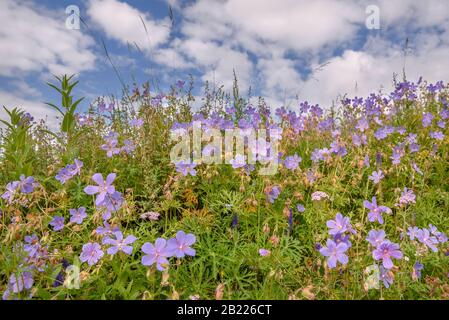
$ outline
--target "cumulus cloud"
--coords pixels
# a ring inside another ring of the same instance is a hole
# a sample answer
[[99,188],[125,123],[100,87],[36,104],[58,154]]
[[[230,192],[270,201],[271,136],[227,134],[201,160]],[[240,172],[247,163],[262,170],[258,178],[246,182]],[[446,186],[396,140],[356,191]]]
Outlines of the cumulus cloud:
[[[5,77],[12,90],[0,89],[0,106],[5,106],[9,108],[19,107],[30,113],[37,119],[48,118],[50,127],[55,127],[57,122],[54,111],[41,102],[42,97],[39,91],[29,86],[23,79],[28,76],[37,76],[40,80],[49,78],[51,73],[59,75],[64,73],[71,74],[95,69],[96,56],[93,50],[94,41],[90,36],[85,34],[80,30],[70,30],[66,28],[65,23],[67,16],[63,10],[52,10],[39,6],[31,1],[23,1],[1,0],[0,5],[0,20],[3,26],[0,30],[0,75]],[[0,113],[1,118],[7,117],[2,107]]]
[[87,13],[92,22],[102,30],[110,38],[116,40],[125,45],[129,43],[133,45],[137,44],[141,50],[150,50],[164,43],[168,40],[170,32],[170,24],[168,19],[158,20],[152,19],[149,13],[139,11],[127,3],[115,0],[89,0],[87,8]]
[[57,12],[38,7],[30,2],[24,1],[1,0],[0,5],[0,20],[3,26],[0,30],[0,75],[7,76],[14,76],[18,73],[23,73],[35,72],[60,74],[65,73],[76,73],[94,68],[96,58],[91,48],[93,44],[92,38],[78,30],[70,30],[66,28],[65,23],[66,16],[63,11]]

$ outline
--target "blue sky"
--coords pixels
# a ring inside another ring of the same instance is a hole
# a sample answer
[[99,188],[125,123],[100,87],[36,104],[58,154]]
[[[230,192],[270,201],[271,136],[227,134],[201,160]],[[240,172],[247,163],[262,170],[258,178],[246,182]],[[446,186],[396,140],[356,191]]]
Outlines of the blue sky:
[[[293,107],[297,104],[296,97],[328,107],[340,96],[345,94],[361,96],[380,89],[387,91],[391,89],[393,73],[403,74],[405,40],[409,38],[409,48],[405,62],[407,75],[412,81],[421,76],[430,81],[449,80],[449,7],[445,1],[392,0],[355,0],[351,1],[323,0],[312,1],[300,0],[193,0],[189,1],[169,0],[64,0],[58,1],[0,0],[0,18],[4,25],[0,33],[0,105],[20,106],[39,118],[48,116],[50,122],[55,122],[53,111],[44,106],[43,101],[54,101],[55,97],[45,84],[53,73],[76,73],[81,83],[76,94],[87,97],[84,108],[99,95],[121,95],[121,84],[106,57],[102,45],[103,41],[124,82],[129,85],[149,81],[163,91],[178,80],[193,75],[196,85],[195,94],[200,95],[203,83],[207,80],[216,85],[231,86],[233,69],[237,73],[243,92],[251,86],[253,94],[264,96],[273,108],[282,105]],[[67,17],[65,10],[68,5],[78,5],[83,22],[79,30],[68,30],[65,25]],[[365,23],[370,14],[365,11],[369,5],[378,7],[380,29],[368,29]],[[174,24],[169,18],[169,5],[173,10]],[[145,23],[149,35],[145,33],[141,18]]]

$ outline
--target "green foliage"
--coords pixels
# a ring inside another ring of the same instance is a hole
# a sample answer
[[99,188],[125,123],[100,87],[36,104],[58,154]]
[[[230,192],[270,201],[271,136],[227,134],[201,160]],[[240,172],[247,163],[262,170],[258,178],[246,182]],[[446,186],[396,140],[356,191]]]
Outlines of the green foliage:
[[30,132],[31,124],[27,119],[23,110],[16,108],[9,110],[5,107],[3,107],[9,117],[9,121],[4,120],[0,120],[6,127],[6,131],[2,137],[0,146],[3,150],[3,152],[0,156],[0,167],[2,167],[2,179],[17,179],[21,174],[30,175],[33,173],[34,150],[33,151],[34,142]]

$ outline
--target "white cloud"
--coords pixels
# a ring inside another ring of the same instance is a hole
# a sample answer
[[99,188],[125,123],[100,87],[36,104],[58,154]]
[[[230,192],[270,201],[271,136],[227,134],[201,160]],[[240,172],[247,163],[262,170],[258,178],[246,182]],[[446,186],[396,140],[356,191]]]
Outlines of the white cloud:
[[87,13],[93,23],[103,30],[109,38],[116,40],[125,45],[129,43],[132,45],[137,44],[141,50],[149,51],[154,48],[164,43],[168,40],[170,32],[170,23],[167,19],[159,20],[153,20],[149,14],[138,10],[126,3],[115,0],[90,0],[88,3]]
[[0,4],[0,20],[3,26],[0,30],[0,75],[7,76],[15,76],[19,73],[39,72],[59,74],[66,73],[76,73],[94,68],[96,58],[91,49],[93,40],[79,30],[70,30],[65,27],[66,16],[64,12],[56,12],[43,9],[29,2],[22,1],[2,0]]

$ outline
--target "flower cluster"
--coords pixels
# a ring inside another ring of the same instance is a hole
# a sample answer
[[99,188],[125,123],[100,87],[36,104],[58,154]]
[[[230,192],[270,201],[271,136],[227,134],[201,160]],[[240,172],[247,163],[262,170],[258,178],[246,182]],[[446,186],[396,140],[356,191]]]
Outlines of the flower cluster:
[[183,231],[178,231],[175,238],[168,239],[168,241],[162,238],[157,238],[154,244],[148,242],[144,243],[141,249],[145,254],[142,258],[142,265],[149,266],[156,264],[156,268],[160,271],[164,271],[169,265],[168,258],[173,257],[182,258],[186,256],[195,256],[196,252],[191,246],[197,241],[193,234],[187,234]]
[[24,175],[19,176],[19,181],[15,181],[11,182],[6,185],[6,190],[7,191],[2,194],[1,198],[4,199],[10,204],[14,201],[15,196],[19,194],[19,192],[23,194],[29,194],[33,192],[36,185],[35,180],[34,182],[34,177],[30,176],[31,177],[27,177]]
[[320,248],[319,251],[323,256],[327,257],[327,264],[330,269],[335,268],[338,262],[345,266],[348,262],[348,257],[345,253],[352,245],[350,241],[349,242],[350,233],[356,234],[356,232],[351,225],[349,217],[344,217],[341,213],[337,213],[335,219],[336,220],[327,220],[327,226],[329,229],[328,233],[334,238],[328,239],[325,246]]
[[55,178],[62,184],[66,184],[65,183],[76,175],[81,175],[81,169],[83,166],[83,162],[77,159],[75,159],[73,164],[68,165],[60,170],[58,172]]

